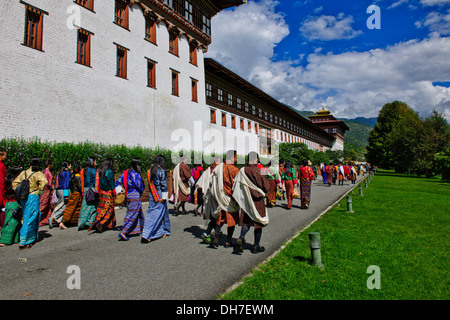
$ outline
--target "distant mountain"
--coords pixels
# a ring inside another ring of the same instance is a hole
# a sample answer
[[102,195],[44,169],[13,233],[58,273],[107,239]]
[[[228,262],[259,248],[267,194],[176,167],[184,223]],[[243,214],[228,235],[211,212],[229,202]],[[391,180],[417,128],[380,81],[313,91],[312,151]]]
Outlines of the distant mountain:
[[377,122],[377,117],[368,118],[362,117],[356,117],[358,118],[350,119],[342,119],[344,120],[348,120],[360,123],[369,125],[373,127],[374,127]]

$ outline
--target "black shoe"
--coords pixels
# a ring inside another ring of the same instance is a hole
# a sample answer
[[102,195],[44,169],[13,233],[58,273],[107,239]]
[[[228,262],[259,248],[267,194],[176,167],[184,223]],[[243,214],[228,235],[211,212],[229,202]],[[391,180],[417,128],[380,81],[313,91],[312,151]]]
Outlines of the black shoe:
[[219,246],[218,239],[219,241],[219,238],[216,232],[217,231],[212,231],[210,235],[211,241],[211,245],[216,248]]
[[240,238],[236,240],[236,248],[237,252],[241,254],[242,252],[243,254],[243,246],[245,242],[245,239],[244,238]]
[[257,253],[264,252],[265,250],[265,248],[263,247],[257,246],[253,246],[252,250],[250,251],[253,253]]

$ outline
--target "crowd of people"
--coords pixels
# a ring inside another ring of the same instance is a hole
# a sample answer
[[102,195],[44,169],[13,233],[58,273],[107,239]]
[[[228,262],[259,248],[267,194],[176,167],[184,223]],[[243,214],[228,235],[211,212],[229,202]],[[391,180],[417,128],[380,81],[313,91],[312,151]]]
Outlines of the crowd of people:
[[[120,241],[127,241],[132,236],[140,236],[142,244],[171,235],[169,211],[169,202],[174,204],[173,216],[189,213],[184,206],[188,202],[197,205],[193,212],[209,222],[201,238],[211,246],[218,247],[222,226],[227,225],[225,247],[235,247],[238,253],[242,253],[246,235],[252,226],[254,231],[253,253],[264,252],[264,247],[260,245],[263,228],[269,224],[268,209],[275,206],[278,199],[287,199],[287,209],[292,209],[293,198],[300,198],[301,209],[308,209],[310,204],[311,184],[320,174],[328,185],[348,179],[354,183],[356,176],[371,168],[356,166],[334,166],[322,165],[316,168],[306,159],[297,169],[288,161],[271,162],[266,168],[262,165],[256,152],[248,153],[248,163],[239,170],[237,166],[237,151],[229,150],[224,159],[214,157],[210,166],[204,170],[203,165],[188,166],[186,156],[173,168],[167,168],[165,156],[159,155],[153,160],[152,167],[145,173],[141,171],[142,159],[133,158],[127,169],[116,180],[112,159],[106,159],[97,167],[96,159],[90,156],[86,160],[84,166],[74,165],[64,161],[58,171],[53,170],[53,160],[47,160],[42,164],[40,158],[31,158],[27,169],[15,166],[5,169],[6,152],[0,152],[0,246],[19,244],[19,249],[31,248],[39,239],[38,228],[46,225],[50,228],[57,227],[63,230],[75,225],[79,230],[93,230],[101,233],[116,228],[115,206],[126,206],[126,213],[118,236]],[[145,189],[144,173],[147,180],[149,200],[145,215],[142,208],[142,197]],[[232,244],[233,235],[237,225],[241,226],[239,238]]]

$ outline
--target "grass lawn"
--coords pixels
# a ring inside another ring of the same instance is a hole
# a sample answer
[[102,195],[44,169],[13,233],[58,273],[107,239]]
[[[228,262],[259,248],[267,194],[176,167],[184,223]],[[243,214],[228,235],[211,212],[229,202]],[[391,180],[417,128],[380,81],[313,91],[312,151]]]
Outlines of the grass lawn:
[[[450,203],[450,184],[442,183],[440,178],[428,179],[414,176],[400,175],[380,170],[363,190],[364,196],[360,197],[358,186],[354,189],[352,199],[353,213],[346,213],[347,205],[345,197],[340,203],[312,225],[301,233],[276,256],[268,262],[254,269],[251,276],[246,278],[243,284],[218,298],[226,300],[332,300],[336,299],[343,300],[448,300],[450,263],[449,259]],[[311,265],[311,255],[309,245],[309,232],[319,232],[321,239],[321,253],[323,269]],[[372,273],[367,273],[367,268],[372,265],[379,266],[381,289],[368,289],[367,282]]]

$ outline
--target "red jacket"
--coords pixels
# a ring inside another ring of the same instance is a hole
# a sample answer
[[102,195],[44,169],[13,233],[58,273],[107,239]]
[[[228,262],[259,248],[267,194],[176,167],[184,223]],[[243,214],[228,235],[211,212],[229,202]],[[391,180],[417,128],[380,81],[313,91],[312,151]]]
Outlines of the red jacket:
[[7,173],[5,165],[1,162],[0,163],[0,208],[3,208],[5,205],[4,192],[6,176]]

